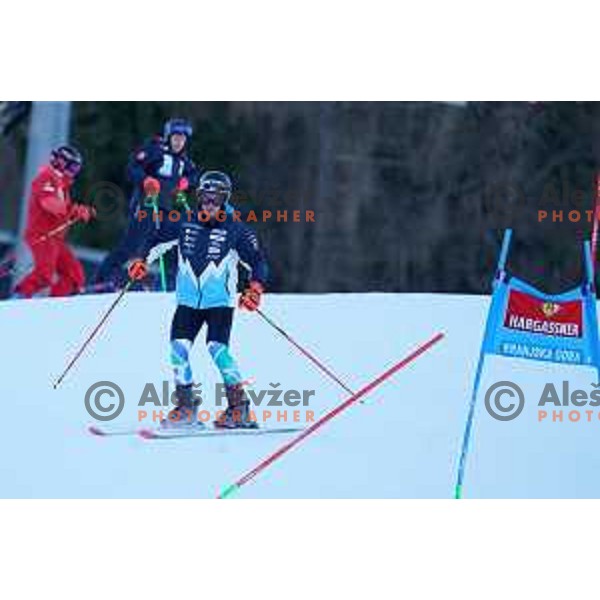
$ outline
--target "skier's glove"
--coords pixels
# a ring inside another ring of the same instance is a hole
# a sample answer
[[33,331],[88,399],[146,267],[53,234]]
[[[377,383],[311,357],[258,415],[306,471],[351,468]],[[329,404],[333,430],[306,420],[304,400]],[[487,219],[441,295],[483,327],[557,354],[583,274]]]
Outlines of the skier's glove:
[[155,197],[159,195],[161,187],[160,182],[156,179],[152,177],[146,177],[143,182],[143,187],[144,193],[146,197]]
[[141,281],[147,276],[148,272],[148,267],[145,261],[141,259],[135,259],[129,264],[128,271],[128,275],[131,280],[137,281]]
[[175,200],[174,200],[176,208],[180,210],[184,210],[186,211],[190,210],[189,204],[187,196],[185,192],[178,192],[175,196]]
[[239,300],[239,307],[251,311],[257,310],[260,304],[263,291],[264,291],[263,285],[257,281],[251,281],[246,289],[242,293]]
[[186,192],[189,188],[189,180],[185,177],[183,177],[179,179],[179,180],[176,187],[176,192]]
[[95,215],[95,208],[80,204],[74,204],[71,209],[70,214],[70,218],[84,223],[88,223]]

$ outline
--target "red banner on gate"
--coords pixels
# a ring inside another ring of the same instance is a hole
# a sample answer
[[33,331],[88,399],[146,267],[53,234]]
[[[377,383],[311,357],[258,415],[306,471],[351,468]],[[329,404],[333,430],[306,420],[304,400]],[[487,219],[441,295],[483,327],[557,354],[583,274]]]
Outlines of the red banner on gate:
[[547,302],[523,292],[515,290],[510,290],[507,308],[505,313],[504,326],[510,329],[556,337],[582,337],[582,302],[578,300],[562,302]]

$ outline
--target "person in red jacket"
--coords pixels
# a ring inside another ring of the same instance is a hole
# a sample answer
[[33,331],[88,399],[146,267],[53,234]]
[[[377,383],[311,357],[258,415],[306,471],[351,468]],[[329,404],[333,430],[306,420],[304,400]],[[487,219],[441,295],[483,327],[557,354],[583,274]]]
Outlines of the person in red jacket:
[[28,218],[25,234],[25,239],[33,255],[34,269],[15,286],[15,297],[29,298],[49,287],[51,296],[63,296],[80,292],[86,284],[83,267],[66,244],[65,239],[69,226],[78,221],[89,222],[93,215],[93,209],[73,202],[70,196],[70,190],[74,180],[81,170],[83,163],[81,155],[76,149],[70,146],[60,146],[52,151],[50,163],[42,167],[32,183],[28,208]]

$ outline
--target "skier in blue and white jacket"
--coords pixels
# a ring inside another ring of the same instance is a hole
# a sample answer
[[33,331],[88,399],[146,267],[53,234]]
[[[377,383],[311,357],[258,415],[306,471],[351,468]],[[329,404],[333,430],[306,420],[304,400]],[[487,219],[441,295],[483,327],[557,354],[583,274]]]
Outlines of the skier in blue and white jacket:
[[254,231],[242,222],[236,221],[224,211],[232,192],[230,177],[220,171],[207,171],[200,179],[196,194],[199,210],[183,213],[179,223],[165,222],[163,227],[145,247],[146,258],[133,261],[129,268],[130,278],[140,280],[147,274],[147,266],[175,245],[178,249],[178,271],[176,281],[176,293],[177,307],[171,325],[171,357],[176,387],[176,406],[162,424],[163,427],[204,427],[196,418],[198,403],[193,394],[193,377],[189,357],[192,346],[202,326],[207,325],[206,339],[208,350],[223,379],[227,395],[228,408],[213,424],[218,428],[257,428],[257,423],[250,418],[249,402],[244,391],[242,378],[236,362],[228,347],[237,295],[238,267],[240,260],[250,272],[249,283],[237,303],[242,308],[255,311],[259,306],[267,277],[267,263]]

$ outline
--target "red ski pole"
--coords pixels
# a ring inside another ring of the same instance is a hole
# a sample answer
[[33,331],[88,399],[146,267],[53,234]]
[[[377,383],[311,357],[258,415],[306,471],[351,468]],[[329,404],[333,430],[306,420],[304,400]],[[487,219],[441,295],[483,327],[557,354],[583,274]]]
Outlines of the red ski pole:
[[71,360],[61,375],[53,385],[54,389],[57,389],[68,373],[83,353],[86,348],[100,330],[111,314],[134,282],[131,278],[122,289],[117,297],[103,316],[97,325],[81,346],[79,350]]
[[438,333],[432,338],[418,347],[406,357],[340,404],[322,417],[313,424],[269,456],[235,482],[225,487],[217,497],[217,499],[224,499],[230,496],[280,458],[335,417],[372,391],[397,372],[409,364],[432,347],[444,337],[444,333]]
[[76,218],[71,218],[62,224],[54,228],[45,234],[34,240],[31,244],[31,246],[34,246],[45,241],[61,232],[75,223],[79,220]]

